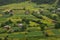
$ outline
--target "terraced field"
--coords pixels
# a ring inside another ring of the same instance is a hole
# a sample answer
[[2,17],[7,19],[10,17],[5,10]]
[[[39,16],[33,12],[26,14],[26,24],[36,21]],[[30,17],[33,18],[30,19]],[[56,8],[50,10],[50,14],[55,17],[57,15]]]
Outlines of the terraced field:
[[[60,12],[55,12],[57,13],[50,11],[52,10],[56,10],[57,2],[60,0],[58,0],[53,4],[43,4],[39,5],[41,4],[38,5],[35,3],[27,1],[25,2],[18,3],[14,3],[6,5],[4,5],[0,6],[0,40],[60,40],[60,15],[59,17],[60,13],[59,15]],[[13,15],[10,15],[8,11],[11,11],[9,10],[13,10]],[[24,13],[27,11],[28,11],[28,14]],[[7,26],[8,24],[8,28],[5,28],[5,26]],[[6,13],[5,15],[6,10],[8,13],[9,14]],[[44,11],[41,11],[42,10]],[[21,25],[18,25],[19,24]]]

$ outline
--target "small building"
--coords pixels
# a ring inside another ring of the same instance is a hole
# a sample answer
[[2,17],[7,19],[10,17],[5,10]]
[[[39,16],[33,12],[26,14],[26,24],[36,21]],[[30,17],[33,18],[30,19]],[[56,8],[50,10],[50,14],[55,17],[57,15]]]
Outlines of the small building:
[[37,14],[40,14],[39,10],[38,12],[37,10]]
[[52,13],[56,13],[56,10],[52,10]]
[[10,9],[9,14],[12,15],[14,14],[12,9],[11,11]]
[[60,8],[57,8],[57,11],[60,12]]
[[40,9],[39,11],[41,12],[39,13],[43,13],[44,9]]
[[30,12],[31,11],[27,10],[26,9],[25,14],[30,14]]
[[41,9],[41,11],[44,11],[44,9]]
[[20,27],[23,27],[23,25],[24,24],[20,23],[19,22],[18,27],[22,28]]
[[40,14],[39,10],[36,10],[35,13]]
[[54,24],[58,22],[54,20],[53,20],[52,21]]
[[7,25],[3,27],[8,30],[12,27],[8,25]]

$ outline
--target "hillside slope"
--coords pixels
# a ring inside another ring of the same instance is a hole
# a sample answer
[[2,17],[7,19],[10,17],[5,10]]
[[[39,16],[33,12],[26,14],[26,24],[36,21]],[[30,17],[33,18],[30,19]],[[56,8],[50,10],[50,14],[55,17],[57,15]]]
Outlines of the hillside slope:
[[[42,4],[38,2],[41,2],[40,0],[32,0],[32,3],[31,0],[25,0],[27,1],[23,0],[11,0],[7,1],[9,0],[4,1],[6,0],[1,0],[0,2],[1,4],[0,9],[0,39],[5,40],[3,39],[14,40],[59,40],[60,38],[59,34],[60,36],[60,11],[56,9],[60,8],[58,6],[58,4],[59,0],[54,1],[52,4],[49,4],[53,1],[51,0],[52,1],[50,2],[50,0],[47,1],[48,0],[46,0],[42,0],[42,3]],[[46,1],[48,2],[46,4]],[[1,3],[2,1],[4,3]],[[24,2],[21,2],[22,1]],[[11,12],[13,13],[10,13]]]

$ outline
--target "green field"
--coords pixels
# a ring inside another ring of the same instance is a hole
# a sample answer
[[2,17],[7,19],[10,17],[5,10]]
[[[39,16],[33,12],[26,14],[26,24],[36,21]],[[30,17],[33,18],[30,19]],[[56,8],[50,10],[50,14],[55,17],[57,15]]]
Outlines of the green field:
[[[58,7],[60,7],[60,5],[58,5],[59,0],[56,0],[54,3],[50,4],[47,3],[47,4],[42,3],[44,4],[39,4],[32,2],[30,2],[29,0],[27,1],[15,3],[12,3],[4,5],[1,5],[0,8],[0,39],[3,40],[60,40],[60,11],[53,12],[51,11],[57,10]],[[9,10],[13,10],[13,14],[12,17],[9,13],[7,14],[8,13],[5,14],[6,11],[11,11]],[[8,29],[6,29],[3,27],[7,25],[9,25],[11,28],[7,30]],[[23,25],[23,27],[21,28],[17,25],[20,23],[24,24]],[[29,13],[27,14],[25,14],[25,10],[26,11],[29,10]],[[40,10],[43,9],[43,12],[41,13],[37,13],[42,11]],[[8,37],[5,39],[5,38],[7,35]]]

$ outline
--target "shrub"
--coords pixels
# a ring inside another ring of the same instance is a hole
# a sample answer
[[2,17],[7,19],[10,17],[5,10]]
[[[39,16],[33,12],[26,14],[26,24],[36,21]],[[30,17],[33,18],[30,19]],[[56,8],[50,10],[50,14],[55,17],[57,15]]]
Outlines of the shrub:
[[2,30],[1,29],[0,34],[8,32],[6,30]]
[[43,18],[42,16],[38,14],[32,13],[32,15],[40,19],[44,19]]
[[2,40],[2,38],[0,38],[0,40]]
[[8,40],[8,36],[7,35],[4,39],[4,40]]
[[1,23],[1,27],[3,27],[7,24]]
[[56,23],[55,25],[55,29],[59,29],[60,27],[60,23]]
[[29,24],[29,19],[24,18],[23,17],[22,22],[26,22],[24,23]]
[[3,13],[8,14],[10,13],[7,11]]
[[24,25],[21,27],[21,31],[26,31],[27,27],[28,26]]
[[7,25],[8,25],[12,23],[13,23],[10,19],[4,23]]

